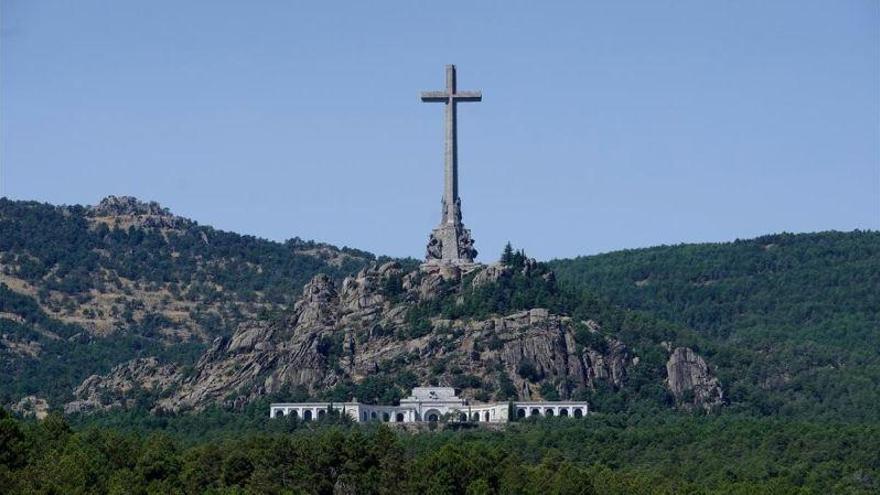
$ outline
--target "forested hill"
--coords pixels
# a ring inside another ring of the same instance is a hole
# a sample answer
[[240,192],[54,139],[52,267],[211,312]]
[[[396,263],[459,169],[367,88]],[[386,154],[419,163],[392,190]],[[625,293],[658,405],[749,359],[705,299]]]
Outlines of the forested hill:
[[109,197],[95,206],[59,206],[0,198],[0,375],[0,405],[36,393],[56,404],[68,397],[74,387],[91,374],[107,372],[112,366],[137,356],[158,356],[181,364],[192,362],[215,337],[230,334],[240,321],[284,308],[300,293],[304,284],[319,272],[338,279],[360,269],[377,258],[362,251],[295,239],[282,243],[220,231],[172,214],[157,204],[142,202],[130,197]]
[[[537,291],[546,285],[539,276],[519,284],[517,277],[454,299],[443,310],[444,317],[485,318],[504,308],[511,311],[542,307],[563,315],[596,317],[614,337],[622,338],[640,357],[640,370],[653,370],[649,381],[633,374],[624,388],[590,397],[604,411],[625,410],[634,391],[660,391],[667,346],[687,344],[703,355],[723,385],[726,409],[750,414],[880,421],[880,283],[880,232],[827,233],[796,235],[784,234],[731,243],[666,246],[549,262],[564,293]],[[367,252],[295,239],[281,243],[220,231],[177,216],[157,204],[110,196],[94,207],[64,206],[0,199],[0,374],[0,404],[9,406],[30,393],[46,399],[54,408],[70,399],[75,387],[92,374],[105,374],[114,366],[142,356],[188,368],[217,336],[230,336],[241,321],[272,320],[301,295],[304,284],[320,272],[337,281],[379,260]],[[428,327],[419,306],[411,312],[409,338]],[[414,260],[402,260],[402,272],[416,267]],[[674,343],[673,334],[692,336]]]
[[729,243],[664,246],[549,262],[561,283],[601,295],[613,304],[650,313],[669,321],[681,323],[697,331],[714,345],[706,350],[717,369],[732,405],[747,404],[758,413],[878,419],[880,398],[880,233],[855,231],[850,233],[780,234]]

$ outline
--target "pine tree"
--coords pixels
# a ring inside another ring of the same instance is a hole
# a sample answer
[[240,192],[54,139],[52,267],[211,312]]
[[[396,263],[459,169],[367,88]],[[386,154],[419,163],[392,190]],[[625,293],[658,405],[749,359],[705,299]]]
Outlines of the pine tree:
[[501,263],[505,265],[509,265],[512,263],[514,254],[512,246],[510,242],[508,241],[504,248],[501,258]]

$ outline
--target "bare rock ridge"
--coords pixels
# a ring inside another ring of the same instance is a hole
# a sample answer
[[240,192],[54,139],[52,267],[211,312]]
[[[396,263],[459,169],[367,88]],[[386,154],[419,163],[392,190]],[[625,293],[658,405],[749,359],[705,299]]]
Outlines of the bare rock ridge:
[[130,196],[111,196],[104,197],[98,205],[89,207],[88,214],[97,221],[113,225],[128,226],[136,226],[152,228],[178,229],[194,224],[191,220],[174,215],[166,208],[154,201],[144,202]]
[[74,391],[75,400],[66,404],[64,409],[65,413],[88,412],[121,407],[125,408],[133,406],[138,398],[138,393],[141,389],[146,392],[164,390],[174,385],[179,379],[176,366],[172,364],[162,364],[154,357],[148,358],[138,358],[116,366],[105,376],[93,375],[84,380]]
[[[569,398],[578,390],[595,388],[601,383],[614,388],[625,387],[630,370],[640,361],[622,341],[604,333],[595,321],[578,322],[540,308],[481,319],[432,317],[421,323],[427,330],[413,334],[409,311],[417,305],[461,291],[464,284],[484,285],[509,275],[511,268],[503,265],[424,265],[418,270],[405,274],[396,262],[367,267],[337,286],[328,276],[317,275],[304,287],[301,297],[285,315],[273,320],[255,320],[242,324],[230,338],[217,338],[188,374],[148,359],[119,366],[105,377],[91,376],[76,391],[77,400],[66,406],[73,411],[125,406],[124,393],[137,387],[152,390],[164,397],[153,404],[156,410],[180,411],[201,409],[215,403],[232,408],[266,395],[281,394],[297,388],[315,396],[339,384],[357,382],[377,373],[411,372],[419,382],[453,386],[461,376],[478,377],[483,389],[461,386],[465,397],[475,397],[484,389],[501,390],[503,385],[512,386],[521,399],[539,399],[551,384],[558,397]],[[721,389],[703,360],[689,349],[679,347],[670,358],[668,386],[678,401],[687,399],[687,390],[694,390],[693,405],[710,408],[721,400]],[[600,345],[586,346],[576,343],[577,326],[594,334]]]

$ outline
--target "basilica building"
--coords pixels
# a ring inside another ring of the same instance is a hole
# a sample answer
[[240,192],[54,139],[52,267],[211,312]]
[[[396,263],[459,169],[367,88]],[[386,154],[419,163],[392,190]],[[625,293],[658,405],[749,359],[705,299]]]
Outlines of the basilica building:
[[512,421],[511,414],[520,419],[528,417],[550,417],[555,416],[581,418],[588,414],[589,408],[587,402],[563,401],[524,401],[481,403],[473,403],[457,396],[455,389],[448,387],[417,387],[412,390],[411,396],[401,400],[399,405],[369,405],[356,402],[342,402],[274,403],[270,405],[270,418],[290,416],[307,421],[322,417],[331,410],[347,416],[358,422],[366,422],[373,421],[399,423],[453,421],[462,421],[496,423],[504,423]]

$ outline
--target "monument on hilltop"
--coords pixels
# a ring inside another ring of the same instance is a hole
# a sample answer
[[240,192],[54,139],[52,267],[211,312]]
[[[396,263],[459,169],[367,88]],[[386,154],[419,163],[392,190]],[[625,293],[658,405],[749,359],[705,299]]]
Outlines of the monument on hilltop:
[[439,262],[457,264],[472,263],[477,254],[470,231],[462,224],[461,203],[458,193],[457,126],[457,102],[480,102],[482,97],[481,91],[458,91],[456,85],[456,69],[454,65],[446,65],[446,90],[422,92],[421,97],[422,102],[440,102],[445,104],[445,149],[444,153],[445,169],[444,192],[442,200],[442,215],[440,224],[430,233],[426,256],[427,262]]

